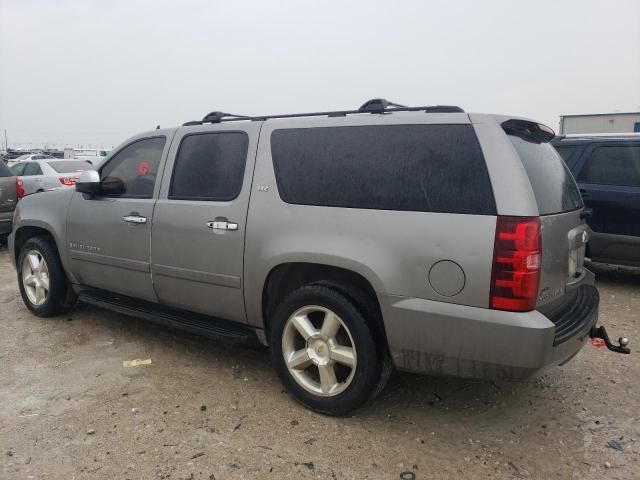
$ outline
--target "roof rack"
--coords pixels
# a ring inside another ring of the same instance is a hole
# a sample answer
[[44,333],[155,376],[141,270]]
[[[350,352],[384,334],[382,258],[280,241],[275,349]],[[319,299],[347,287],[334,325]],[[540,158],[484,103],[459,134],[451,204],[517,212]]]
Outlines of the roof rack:
[[353,114],[371,113],[372,114],[382,114],[405,111],[423,111],[426,113],[464,113],[463,109],[457,106],[443,105],[408,107],[379,98],[367,101],[358,110],[328,111],[291,114],[285,114],[261,116],[247,116],[231,114],[218,111],[211,112],[199,121],[190,121],[183,124],[185,126],[201,125],[207,123],[217,123],[246,120],[255,121],[265,121],[270,119],[307,117],[318,116],[338,117]]

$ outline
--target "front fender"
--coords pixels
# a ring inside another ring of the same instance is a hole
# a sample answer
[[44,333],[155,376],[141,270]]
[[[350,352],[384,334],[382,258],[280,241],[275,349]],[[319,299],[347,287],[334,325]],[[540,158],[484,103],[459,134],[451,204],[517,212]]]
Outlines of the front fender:
[[56,244],[62,264],[68,275],[70,274],[66,245],[66,225],[69,206],[73,192],[70,188],[62,190],[49,191],[28,196],[18,202],[14,218],[13,231],[9,239],[9,247],[12,263],[15,265],[17,255],[15,243],[21,232],[29,228],[36,228],[44,230],[52,236]]

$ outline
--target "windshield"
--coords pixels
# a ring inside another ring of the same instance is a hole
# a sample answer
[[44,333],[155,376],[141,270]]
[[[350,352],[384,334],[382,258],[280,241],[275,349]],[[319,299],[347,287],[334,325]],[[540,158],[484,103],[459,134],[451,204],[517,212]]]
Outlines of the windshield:
[[52,161],[47,164],[54,169],[58,173],[65,173],[80,172],[90,170],[94,170],[94,167],[90,164],[86,162],[82,161]]
[[29,154],[25,154],[27,155],[23,155],[18,157],[13,161],[22,161],[27,160],[31,155]]

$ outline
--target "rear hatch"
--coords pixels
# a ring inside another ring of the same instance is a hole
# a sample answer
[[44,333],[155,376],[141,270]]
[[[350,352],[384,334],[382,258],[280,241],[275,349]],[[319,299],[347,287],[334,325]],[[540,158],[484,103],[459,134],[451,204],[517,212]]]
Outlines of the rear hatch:
[[522,134],[518,130],[505,128],[513,145],[517,151],[529,178],[538,207],[540,216],[542,255],[541,273],[536,308],[544,312],[557,308],[559,304],[574,300],[578,288],[588,276],[583,266],[585,247],[588,237],[588,229],[583,214],[584,206],[576,182],[561,157],[548,141],[548,137],[533,136]]
[[7,213],[12,212],[15,208],[17,200],[16,191],[16,178],[7,166],[0,159],[0,219],[3,219],[8,216]]

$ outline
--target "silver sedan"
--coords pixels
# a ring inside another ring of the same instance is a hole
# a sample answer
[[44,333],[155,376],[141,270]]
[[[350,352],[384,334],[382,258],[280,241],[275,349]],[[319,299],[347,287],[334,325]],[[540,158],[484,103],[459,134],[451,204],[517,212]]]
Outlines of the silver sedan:
[[63,188],[68,187],[73,187],[81,172],[88,170],[93,170],[96,168],[86,161],[76,160],[66,160],[44,159],[42,160],[22,161],[11,166],[10,168],[13,174],[17,176],[22,183],[23,192],[21,192],[23,196],[48,190]]

